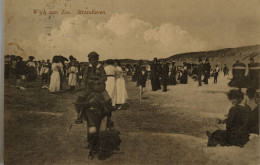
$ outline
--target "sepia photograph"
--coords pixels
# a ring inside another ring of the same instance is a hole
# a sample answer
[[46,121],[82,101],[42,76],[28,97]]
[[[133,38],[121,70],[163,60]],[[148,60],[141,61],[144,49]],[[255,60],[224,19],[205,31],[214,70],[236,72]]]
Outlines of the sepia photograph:
[[260,0],[254,0],[123,0],[40,0],[3,0],[3,11],[2,64],[4,81],[2,81],[3,99],[3,164],[10,165],[176,165],[259,165],[259,118],[260,88]]

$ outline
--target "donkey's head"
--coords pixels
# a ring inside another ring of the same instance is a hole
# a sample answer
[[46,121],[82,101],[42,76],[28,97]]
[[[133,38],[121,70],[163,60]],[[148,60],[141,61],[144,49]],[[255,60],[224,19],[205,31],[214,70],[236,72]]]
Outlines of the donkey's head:
[[96,108],[100,107],[102,102],[104,102],[104,98],[101,94],[96,92],[93,92],[89,94],[87,98],[87,101],[91,108],[92,107]]

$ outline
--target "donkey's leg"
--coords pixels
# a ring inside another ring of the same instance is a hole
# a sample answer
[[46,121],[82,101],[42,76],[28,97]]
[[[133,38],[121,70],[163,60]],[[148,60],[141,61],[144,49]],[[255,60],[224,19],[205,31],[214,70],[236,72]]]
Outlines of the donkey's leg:
[[94,126],[90,126],[88,132],[88,138],[87,136],[90,150],[89,155],[90,158],[93,159],[95,155],[96,146],[97,132],[97,128]]
[[89,156],[92,160],[94,158],[95,154],[97,154],[99,152],[100,142],[99,135],[99,131],[101,123],[99,115],[96,113],[94,113],[90,111],[89,112],[88,114],[87,112],[89,128],[88,131],[88,140],[90,148]]

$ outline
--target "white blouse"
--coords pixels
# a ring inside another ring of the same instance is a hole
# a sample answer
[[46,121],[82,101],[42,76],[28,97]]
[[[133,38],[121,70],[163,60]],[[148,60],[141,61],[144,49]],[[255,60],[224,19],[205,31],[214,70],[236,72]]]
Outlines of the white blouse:
[[104,67],[104,69],[106,73],[106,75],[111,75],[116,76],[117,75],[117,71],[115,67],[116,66],[110,65],[108,65]]

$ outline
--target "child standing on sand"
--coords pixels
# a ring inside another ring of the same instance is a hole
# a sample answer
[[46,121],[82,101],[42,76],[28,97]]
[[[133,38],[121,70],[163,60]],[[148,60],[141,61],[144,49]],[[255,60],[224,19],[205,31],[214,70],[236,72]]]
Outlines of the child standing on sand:
[[142,100],[142,95],[144,92],[144,88],[145,88],[148,75],[148,73],[145,66],[142,66],[141,69],[141,71],[138,76],[137,85],[139,88],[139,99]]

